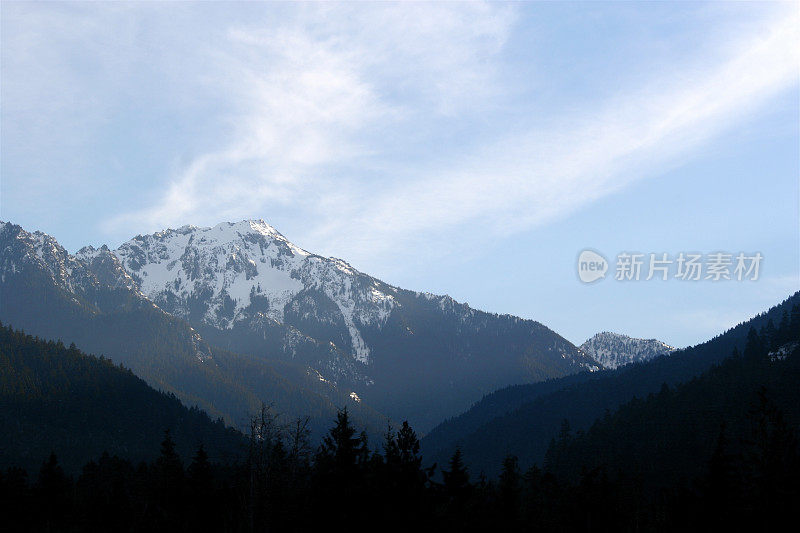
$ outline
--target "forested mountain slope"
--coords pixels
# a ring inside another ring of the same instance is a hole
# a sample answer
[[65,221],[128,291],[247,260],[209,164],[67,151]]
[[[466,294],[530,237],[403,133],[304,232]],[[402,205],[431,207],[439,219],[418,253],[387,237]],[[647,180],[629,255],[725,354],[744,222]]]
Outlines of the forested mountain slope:
[[68,470],[74,472],[89,460],[105,452],[126,457],[133,461],[149,460],[157,456],[165,431],[169,431],[179,450],[188,455],[201,443],[215,460],[225,462],[241,457],[246,448],[246,442],[242,434],[225,426],[221,420],[214,421],[197,408],[188,409],[173,395],[156,391],[130,371],[115,365],[107,359],[86,355],[72,345],[66,348],[62,342],[43,341],[0,324],[0,470],[10,466],[22,466],[35,471],[50,452],[55,452]]
[[782,303],[706,342],[644,363],[629,365],[613,371],[573,376],[550,384],[535,384],[498,392],[485,398],[464,414],[437,427],[421,440],[426,459],[439,462],[446,460],[457,446],[461,447],[466,462],[475,471],[483,471],[491,475],[496,474],[504,456],[510,453],[518,456],[522,465],[541,464],[550,441],[560,430],[563,420],[567,420],[573,429],[587,429],[595,420],[633,398],[659,391],[664,383],[672,386],[692,379],[729,356],[735,348],[743,350],[751,327],[758,329],[766,327],[770,320],[778,325],[785,317],[789,320],[796,305],[800,304],[800,293],[796,293]]

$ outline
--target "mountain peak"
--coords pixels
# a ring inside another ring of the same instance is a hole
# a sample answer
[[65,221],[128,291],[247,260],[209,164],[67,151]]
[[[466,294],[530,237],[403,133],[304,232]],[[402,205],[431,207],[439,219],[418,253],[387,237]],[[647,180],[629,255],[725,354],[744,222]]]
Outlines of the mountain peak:
[[221,222],[212,227],[211,230],[216,231],[224,231],[230,229],[240,232],[247,233],[259,233],[265,235],[274,236],[281,235],[274,227],[267,223],[262,219],[246,219],[236,222]]
[[580,349],[592,357],[606,368],[614,369],[627,364],[646,361],[660,355],[671,353],[676,348],[656,339],[646,339],[634,338],[626,335],[608,331],[604,331],[596,334],[581,345]]
[[360,273],[341,260],[323,258],[310,253],[292,243],[264,220],[247,219],[236,222],[223,222],[210,227],[186,226],[136,238],[120,246],[114,253],[149,298],[173,314],[182,318],[200,320],[207,325],[221,329],[231,329],[236,324],[247,324],[259,329],[267,321],[285,324],[288,315],[318,316],[335,307],[337,311],[329,319],[344,328],[346,334],[336,346],[355,356],[355,360],[365,363],[369,360],[370,351],[358,327],[384,322],[395,304],[393,295],[377,281],[360,277]]

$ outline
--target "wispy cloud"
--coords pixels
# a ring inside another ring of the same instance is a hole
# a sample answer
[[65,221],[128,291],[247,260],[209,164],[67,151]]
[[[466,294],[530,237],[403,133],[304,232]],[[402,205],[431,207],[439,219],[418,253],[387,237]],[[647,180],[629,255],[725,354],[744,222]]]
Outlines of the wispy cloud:
[[380,137],[393,125],[400,128],[417,114],[448,115],[487,96],[491,90],[491,68],[484,60],[499,51],[513,18],[509,10],[483,5],[412,4],[379,7],[370,5],[304,8],[295,18],[278,25],[240,25],[230,28],[211,56],[212,75],[206,77],[237,104],[229,121],[236,125],[226,147],[199,156],[174,176],[162,197],[152,206],[118,216],[107,222],[108,229],[142,226],[152,229],[200,219],[239,217],[244,213],[266,212],[272,206],[281,204],[313,209],[341,196],[341,188],[353,186],[351,178],[337,169],[357,166],[361,160],[377,153],[386,140]]
[[660,78],[652,80],[646,87],[635,87],[594,109],[586,108],[562,116],[560,120],[501,139],[442,168],[426,169],[417,179],[406,181],[367,204],[353,203],[347,221],[322,226],[316,240],[323,242],[346,235],[336,246],[357,256],[359,251],[398,247],[399,242],[421,235],[430,240],[432,229],[447,235],[447,229],[463,225],[466,234],[484,237],[524,230],[565,215],[636,180],[658,175],[677,160],[748,116],[775,95],[797,85],[800,60],[800,21],[795,8],[768,20],[728,47],[728,56],[722,60],[699,58],[686,65],[675,65]]
[[[655,176],[798,82],[798,15],[796,6],[772,5],[725,37],[724,45],[662,67],[660,74],[628,77],[615,96],[549,102],[554,108],[548,116],[519,116],[501,105],[520,95],[520,87],[509,86],[507,48],[520,26],[520,6],[491,3],[249,4],[235,15],[214,5],[25,6],[13,8],[28,22],[38,16],[37,32],[14,32],[5,16],[4,59],[4,82],[4,130],[35,126],[55,146],[64,133],[50,124],[62,113],[70,124],[101,122],[127,103],[170,107],[192,106],[192,113],[207,113],[216,133],[175,156],[174,170],[126,210],[101,222],[108,235],[123,236],[165,227],[258,215],[274,222],[273,213],[291,210],[299,222],[290,235],[306,247],[347,257],[357,262],[405,244],[469,242],[526,230],[566,215],[639,179]],[[49,112],[34,114],[17,102],[47,103]],[[75,128],[77,136],[97,128],[89,124]],[[157,81],[144,87],[138,83],[143,75]],[[43,93],[25,99],[31,85]],[[535,50],[525,61],[535,61]]]

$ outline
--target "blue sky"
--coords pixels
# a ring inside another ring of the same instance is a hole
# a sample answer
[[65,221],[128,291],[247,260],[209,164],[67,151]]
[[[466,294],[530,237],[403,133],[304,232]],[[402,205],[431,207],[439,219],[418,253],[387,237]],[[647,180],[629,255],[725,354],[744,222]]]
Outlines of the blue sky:
[[[135,235],[186,224],[211,225],[224,220],[263,218],[304,249],[344,258],[359,269],[402,287],[448,294],[475,307],[539,320],[577,344],[600,329],[659,339],[680,346],[699,342],[800,290],[800,120],[798,70],[800,47],[798,3],[440,3],[436,4],[2,3],[0,218],[50,233],[72,251],[86,244],[115,246]],[[597,249],[612,260],[620,252],[761,252],[764,257],[759,281],[703,282],[659,281],[579,283],[575,260],[583,248]]]

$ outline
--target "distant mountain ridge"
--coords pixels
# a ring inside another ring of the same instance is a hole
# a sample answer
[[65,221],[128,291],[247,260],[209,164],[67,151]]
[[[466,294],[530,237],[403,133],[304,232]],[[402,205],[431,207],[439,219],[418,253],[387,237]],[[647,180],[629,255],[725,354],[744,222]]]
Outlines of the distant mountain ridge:
[[784,315],[793,313],[792,309],[800,309],[800,291],[779,304],[703,343],[643,362],[623,366],[617,369],[591,373],[581,373],[544,382],[505,388],[488,395],[465,412],[438,425],[421,440],[422,450],[428,460],[444,464],[457,447],[462,450],[465,462],[475,474],[482,471],[491,476],[496,475],[504,457],[510,454],[517,455],[521,465],[541,464],[550,441],[557,436],[564,420],[568,421],[573,431],[586,429],[597,419],[636,397],[642,398],[659,391],[664,384],[671,386],[691,380],[728,357],[734,349],[743,350],[751,327],[757,329],[768,328],[770,322],[779,323]]
[[[249,220],[206,228],[185,226],[131,239],[117,249],[84,247],[73,256],[64,251],[53,238],[40,232],[29,233],[11,224],[0,225],[0,286],[26,284],[31,275],[20,276],[17,266],[24,257],[70,298],[85,306],[100,305],[101,313],[134,303],[188,323],[190,335],[197,338],[196,361],[219,365],[218,356],[203,347],[210,345],[265,361],[305,366],[319,383],[328,384],[397,420],[408,418],[421,432],[466,407],[488,392],[509,385],[532,382],[600,368],[592,359],[562,337],[536,321],[478,311],[449,297],[400,289],[358,271],[341,259],[319,257],[293,244],[264,221]],[[26,310],[0,306],[0,319],[28,328],[19,318]],[[41,323],[40,317],[30,317],[33,323]]]
[[[588,430],[571,436],[563,431],[546,454],[545,467],[558,478],[578,480],[584,472],[601,468],[611,476],[638,477],[635,490],[656,492],[685,481],[718,474],[711,457],[726,457],[725,496],[729,514],[739,513],[761,494],[768,494],[770,500],[784,498],[781,507],[789,510],[798,497],[800,466],[796,436],[800,423],[800,304],[795,303],[759,329],[749,328],[743,350],[738,349],[697,377],[674,387],[663,385],[658,393],[624,403],[615,412],[596,420]],[[740,520],[725,529],[738,529]],[[754,524],[744,529],[757,529],[762,526]],[[714,513],[716,526],[721,515]],[[719,490],[719,484],[709,490]]]
[[602,366],[609,369],[614,369],[627,364],[646,361],[658,356],[673,352],[677,349],[657,339],[640,339],[621,334],[610,332],[602,332],[595,335],[580,345],[580,349],[584,351]]

